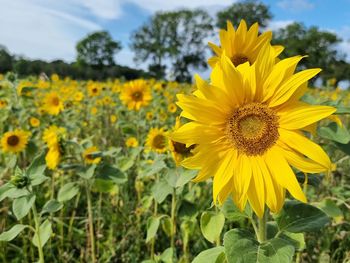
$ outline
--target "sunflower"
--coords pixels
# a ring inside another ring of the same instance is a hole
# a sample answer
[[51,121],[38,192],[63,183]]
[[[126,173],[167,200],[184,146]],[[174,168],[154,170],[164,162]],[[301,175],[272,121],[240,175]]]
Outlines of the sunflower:
[[33,127],[38,127],[40,124],[40,120],[34,117],[31,117],[29,120],[30,125]]
[[211,86],[196,75],[197,89],[192,96],[178,94],[178,105],[183,111],[181,115],[193,121],[184,125],[172,134],[171,138],[188,146],[196,144],[192,157],[186,159],[180,164],[190,169],[201,169],[195,181],[203,181],[213,176],[213,201],[222,204],[230,194],[236,204],[242,211],[248,201],[254,211],[259,217],[263,216],[265,204],[274,212],[279,212],[284,202],[286,189],[296,199],[306,203],[306,198],[296,178],[291,166],[305,173],[313,173],[328,172],[332,170],[333,166],[329,158],[322,148],[307,138],[304,133],[310,125],[333,114],[337,109],[327,106],[310,105],[299,100],[305,92],[307,85],[307,81],[319,73],[321,69],[309,69],[294,73],[296,67],[301,57],[288,58],[275,63],[275,53],[271,46],[265,45],[265,50],[260,53],[256,63],[251,66],[247,63],[235,67],[230,58],[223,54],[211,74]]
[[[186,158],[193,155],[192,154],[191,151],[194,149],[195,145],[191,145],[187,147],[186,144],[185,144],[171,140],[170,138],[169,141],[169,148],[172,154],[172,156],[177,166],[180,165],[181,161],[182,161]],[[181,126],[180,117],[176,118],[176,122],[174,127],[173,132],[177,131]]]
[[154,116],[155,115],[151,112],[147,112],[146,115],[146,119],[150,121],[151,120],[153,120]]
[[168,112],[173,113],[175,113],[177,111],[177,107],[174,103],[170,103],[168,106]]
[[74,101],[79,102],[83,100],[84,98],[84,94],[81,92],[79,91],[75,93],[73,97]]
[[46,144],[47,144],[48,150],[48,151],[45,158],[48,168],[52,170],[56,168],[60,161],[63,150],[62,151],[61,144],[62,139],[65,135],[66,131],[64,128],[55,126],[54,125],[44,130],[43,139]]
[[98,148],[95,146],[93,146],[86,149],[83,154],[84,160],[87,164],[97,164],[101,161],[101,157],[97,157],[95,156],[97,152],[99,152]]
[[17,129],[17,130],[6,132],[3,136],[1,140],[1,144],[4,152],[8,152],[17,153],[22,152],[25,148],[28,142],[29,136],[30,138],[30,132],[28,132],[21,130]]
[[120,94],[120,98],[123,103],[123,104],[128,105],[127,106],[129,110],[133,110],[133,109],[137,111],[143,106],[147,106],[150,102],[152,98],[151,93],[149,86],[145,80],[140,79],[140,80],[131,81],[125,84]]
[[46,95],[44,99],[44,103],[43,107],[44,111],[51,115],[58,115],[64,109],[63,102],[58,93],[54,91],[47,94]]
[[89,83],[87,87],[89,96],[92,97],[99,96],[101,92],[102,88],[101,86],[95,83]]
[[[272,36],[271,30],[259,35],[259,28],[258,23],[253,24],[248,31],[246,22],[242,19],[236,31],[235,30],[231,22],[227,21],[227,30],[220,29],[220,39],[221,47],[209,42],[209,45],[217,56],[209,58],[208,62],[211,67],[214,67],[216,63],[220,60],[220,57],[224,54],[229,57],[234,65],[237,66],[243,63],[248,62],[253,65],[259,53],[262,48],[266,43],[270,43]],[[283,46],[274,46],[275,56],[277,57],[283,50]]]
[[110,117],[110,121],[111,123],[115,123],[118,119],[119,118],[115,115],[113,113]]
[[134,137],[130,137],[126,140],[125,145],[130,148],[134,148],[138,146],[138,142],[136,138]]
[[152,150],[158,153],[164,153],[167,149],[166,145],[167,141],[167,134],[164,130],[163,128],[151,128],[151,129],[148,134],[146,141],[146,144],[147,150]]

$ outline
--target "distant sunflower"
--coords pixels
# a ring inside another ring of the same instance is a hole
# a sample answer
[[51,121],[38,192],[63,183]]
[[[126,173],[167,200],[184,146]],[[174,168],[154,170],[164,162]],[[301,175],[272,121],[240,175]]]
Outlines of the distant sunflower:
[[[220,32],[220,47],[214,44],[209,42],[209,45],[217,56],[210,57],[208,61],[209,65],[214,68],[216,64],[220,59],[220,57],[224,54],[229,57],[234,65],[237,66],[246,62],[253,64],[262,48],[266,43],[270,43],[272,36],[271,30],[259,35],[259,28],[258,23],[253,24],[248,31],[246,22],[242,19],[236,31],[231,22],[227,21],[227,30],[221,29]],[[283,46],[274,46],[274,50],[276,58],[283,50]]]
[[138,142],[136,138],[134,137],[130,137],[126,140],[125,145],[130,148],[134,148],[138,146]]
[[30,134],[31,133],[21,130],[17,129],[17,130],[6,132],[3,136],[1,140],[1,143],[3,151],[6,152],[18,153],[23,151],[27,145]]
[[197,144],[193,152],[194,156],[183,160],[182,165],[191,169],[201,169],[194,181],[203,181],[213,176],[213,196],[214,202],[223,203],[230,194],[235,203],[241,210],[245,207],[247,199],[257,215],[261,218],[264,212],[265,204],[274,212],[279,212],[284,202],[286,189],[295,198],[306,203],[306,198],[290,165],[305,173],[313,173],[328,172],[332,170],[333,166],[329,158],[322,148],[307,138],[303,133],[312,124],[326,118],[335,112],[335,108],[327,106],[309,105],[299,100],[306,90],[307,81],[319,73],[321,69],[308,69],[294,74],[295,68],[301,57],[286,58],[275,64],[275,56],[270,47],[266,45],[267,49],[260,53],[260,59],[265,63],[257,63],[252,66],[246,63],[241,65],[236,68],[229,57],[223,55],[211,75],[211,86],[197,76],[196,80],[198,89],[193,96],[178,95],[178,105],[183,111],[181,115],[193,121],[182,126],[170,136],[174,140],[189,145]]
[[54,91],[47,94],[46,95],[43,101],[44,103],[43,107],[44,111],[51,115],[58,115],[64,108],[63,102],[58,93]]
[[110,117],[110,121],[111,123],[115,123],[118,119],[119,118],[115,115],[113,113]]
[[48,150],[48,151],[45,158],[48,168],[52,170],[56,168],[60,162],[61,156],[63,153],[62,146],[61,148],[62,139],[65,135],[66,131],[64,128],[55,126],[54,125],[44,130],[43,139],[46,144],[47,144]]
[[151,150],[156,152],[159,153],[164,153],[167,149],[167,134],[164,130],[163,128],[152,128],[149,132],[146,140],[146,144],[147,150]]
[[175,113],[177,111],[177,107],[174,103],[170,103],[168,106],[168,111],[171,113]]
[[96,84],[97,83],[89,83],[87,87],[89,96],[92,97],[94,97],[99,96],[102,90],[102,87],[101,86]]
[[99,152],[98,148],[95,146],[93,146],[86,149],[83,154],[84,160],[86,163],[91,164],[97,164],[101,161],[101,157],[96,157],[95,154]]
[[154,116],[155,115],[151,112],[147,112],[146,115],[146,119],[149,120],[153,120]]
[[147,106],[150,102],[152,98],[151,93],[149,86],[145,80],[140,79],[140,80],[131,81],[125,84],[120,94],[120,98],[123,103],[127,106],[129,110],[133,110],[133,109],[137,111],[143,106]]
[[40,120],[34,117],[31,117],[29,120],[30,125],[33,127],[38,127],[40,124]]
[[[187,147],[186,144],[185,144],[169,139],[169,148],[172,154],[172,156],[177,166],[186,158],[192,156],[191,150],[192,151],[195,147],[195,145],[191,145]],[[177,131],[181,126],[180,117],[176,118],[176,122],[174,127],[173,132]]]

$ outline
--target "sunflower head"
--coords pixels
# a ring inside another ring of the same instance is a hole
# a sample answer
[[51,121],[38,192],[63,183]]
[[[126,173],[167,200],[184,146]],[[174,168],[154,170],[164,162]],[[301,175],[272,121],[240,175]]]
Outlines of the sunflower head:
[[33,127],[38,127],[40,124],[40,120],[34,117],[31,117],[29,120],[30,125]]
[[93,146],[86,149],[83,154],[84,160],[87,164],[97,164],[101,161],[101,157],[97,157],[96,155],[99,151],[97,147],[95,146]]
[[319,73],[320,69],[310,69],[294,73],[298,63],[303,57],[297,56],[276,62],[274,49],[266,43],[253,64],[245,63],[236,67],[231,58],[223,54],[211,74],[211,85],[196,76],[197,88],[193,96],[178,95],[178,105],[183,111],[181,115],[191,120],[171,134],[171,139],[186,145],[196,145],[192,157],[186,158],[181,164],[188,168],[201,170],[194,181],[201,181],[213,176],[213,198],[215,202],[223,203],[227,197],[231,195],[238,208],[244,209],[247,200],[257,215],[262,218],[266,204],[274,212],[278,212],[283,205],[286,190],[296,199],[306,203],[306,198],[291,167],[306,173],[317,173],[330,171],[333,167],[328,155],[316,144],[306,137],[304,132],[309,130],[311,125],[333,114],[336,109],[328,106],[309,105],[299,100],[307,88],[307,81]]
[[129,148],[133,148],[138,147],[138,142],[136,138],[134,137],[130,137],[126,140],[125,145]]
[[150,150],[154,151],[158,153],[164,153],[167,149],[167,134],[164,130],[163,128],[152,128],[149,132],[146,141],[146,146],[148,151]]
[[125,84],[122,91],[121,90],[120,97],[121,101],[127,106],[129,110],[134,110],[138,111],[142,106],[147,106],[150,102],[152,98],[150,88],[148,84],[145,80],[140,79],[140,80],[131,81]]
[[102,90],[102,87],[99,85],[95,83],[89,83],[87,87],[89,96],[92,97],[94,97],[99,96]]
[[16,129],[18,130],[6,132],[3,136],[1,140],[1,144],[4,152],[8,152],[17,153],[22,152],[25,148],[28,142],[28,140],[30,136],[30,132],[27,132],[22,130]]
[[48,151],[45,158],[48,168],[52,170],[56,168],[60,162],[61,156],[62,155],[64,151],[62,145],[62,141],[65,135],[66,135],[66,131],[64,128],[55,126],[50,126],[50,127],[44,130],[43,139],[46,144],[47,144],[48,150]]
[[[236,31],[235,29],[230,21],[227,21],[227,30],[221,29],[220,32],[220,47],[212,43],[208,43],[216,55],[212,57],[208,60],[209,65],[214,68],[216,64],[220,59],[220,57],[224,54],[229,57],[232,63],[236,67],[247,62],[252,65],[256,60],[258,55],[263,47],[266,43],[270,43],[272,36],[272,32],[266,32],[259,35],[259,27],[257,23],[254,24],[248,29],[245,21],[242,19]],[[282,46],[274,46],[275,54],[276,58],[283,50]]]
[[64,108],[63,102],[58,93],[54,91],[49,93],[44,97],[44,101],[43,107],[44,111],[51,115],[58,115]]

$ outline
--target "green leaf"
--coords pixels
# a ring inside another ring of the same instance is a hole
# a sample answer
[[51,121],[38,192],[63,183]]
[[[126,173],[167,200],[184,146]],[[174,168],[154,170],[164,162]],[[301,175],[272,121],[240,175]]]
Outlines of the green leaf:
[[147,221],[147,232],[146,243],[147,243],[152,240],[155,236],[158,229],[159,228],[160,220],[161,217],[157,217],[153,216],[151,217],[149,217]]
[[113,181],[109,180],[99,179],[95,179],[94,181],[93,190],[95,190],[102,193],[107,193],[113,191],[117,186]]
[[296,233],[284,232],[281,236],[280,234],[280,238],[284,239],[294,246],[297,251],[301,251],[305,249],[306,246],[304,237],[304,233]]
[[25,188],[19,189],[15,187],[12,187],[14,188],[10,188],[7,192],[6,190],[6,197],[14,199],[29,195],[31,193],[26,189]]
[[155,183],[152,188],[152,193],[154,198],[158,203],[162,203],[168,195],[172,193],[173,192],[173,188],[165,181],[159,181]]
[[172,224],[171,219],[169,216],[165,216],[162,220],[162,228],[164,232],[165,232],[168,237],[172,236],[171,235]]
[[11,229],[0,234],[0,241],[10,241],[12,240],[21,232],[27,227],[29,227],[26,225],[18,224],[14,226]]
[[333,218],[337,221],[341,221],[342,220],[344,216],[342,211],[333,200],[329,199],[325,199],[320,203],[319,202],[318,207],[325,212],[328,216]]
[[181,168],[177,168],[177,170],[175,169],[170,169],[168,170],[167,179],[168,184],[173,187],[176,188],[182,187],[190,181],[197,175],[198,171],[192,170],[186,170]]
[[[43,177],[45,178],[44,174],[46,169],[45,152],[44,152],[37,156],[36,156],[30,165],[27,170],[27,174],[28,176],[31,180],[31,184],[33,185],[38,185],[41,180],[38,180],[38,178]],[[34,184],[33,183],[34,180]]]
[[31,194],[31,195],[18,198],[13,201],[12,207],[15,217],[16,215],[17,220],[19,220],[26,216],[30,210],[33,205],[35,201],[36,197],[35,195]]
[[45,203],[44,207],[42,209],[41,214],[48,213],[53,213],[59,211],[63,206],[63,204],[54,199],[52,199]]
[[173,250],[172,248],[168,248],[161,254],[160,259],[161,261],[165,263],[173,263]]
[[286,231],[296,233],[314,231],[316,231],[320,229],[330,222],[330,220],[326,214],[321,210],[309,204],[302,203],[298,201],[294,200],[290,200],[285,202],[285,204],[283,208],[280,212],[275,218],[279,227],[280,231]]
[[79,191],[80,190],[76,183],[72,182],[66,184],[59,190],[57,199],[60,203],[61,202],[67,201],[73,198]]
[[210,212],[203,212],[200,221],[200,225],[203,236],[210,242],[213,243],[219,238],[225,222],[225,217],[223,213],[219,212],[220,213]]
[[337,106],[337,108],[336,106],[337,110],[335,114],[350,114],[350,107],[342,106]]
[[292,262],[294,253],[294,247],[286,241],[280,238],[274,238],[260,244],[255,238],[253,234],[247,230],[239,229],[234,229],[227,232],[224,237],[224,244],[226,256],[228,263],[235,263],[239,262],[250,263],[285,263]]
[[127,177],[126,174],[117,168],[113,166],[107,164],[100,166],[97,172],[97,177],[98,179],[111,180],[117,184],[122,184],[126,182],[127,181]]
[[7,197],[8,197],[8,193],[11,189],[15,188],[14,185],[11,184],[11,183],[7,183],[1,186],[0,187],[0,202]]
[[329,126],[324,127],[320,127],[318,130],[318,134],[323,138],[331,140],[342,144],[346,144],[350,142],[350,135],[345,126],[341,127],[335,123],[333,122],[328,125]]
[[199,255],[196,256],[192,262],[193,263],[221,263],[225,262],[225,257],[226,259],[225,252],[225,248],[221,246],[219,246],[206,250],[202,251]]
[[233,198],[227,198],[225,202],[221,208],[221,210],[225,216],[228,220],[237,221],[243,218],[248,218],[252,216],[252,212],[250,206],[246,205],[245,211],[240,211],[239,209],[234,203],[232,199]]
[[[41,245],[41,247],[45,247],[44,246],[49,239],[52,233],[52,226],[51,222],[47,219],[40,225],[39,229]],[[37,232],[33,237],[32,242],[36,247],[39,247],[38,238]]]
[[80,174],[78,175],[85,179],[91,179],[95,172],[96,166],[94,163],[93,165],[91,165],[87,167],[77,174]]

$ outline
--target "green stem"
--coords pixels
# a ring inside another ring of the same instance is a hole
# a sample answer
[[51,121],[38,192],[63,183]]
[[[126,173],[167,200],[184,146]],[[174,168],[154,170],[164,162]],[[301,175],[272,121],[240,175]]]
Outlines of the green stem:
[[92,263],[96,263],[95,248],[94,229],[93,224],[93,217],[91,201],[91,196],[90,189],[87,181],[86,183],[86,193],[87,197],[88,213],[89,231],[90,238],[91,252],[91,259]]
[[[154,260],[154,256],[155,252],[154,250],[155,244],[155,238],[152,238],[151,243],[151,250],[150,254],[152,255],[150,255],[152,260]],[[156,200],[154,200],[154,216],[157,216],[158,205]]]
[[267,237],[267,229],[266,231],[267,220],[269,212],[267,208],[266,208],[264,212],[264,213],[263,217],[258,219],[258,235],[257,237],[259,242],[261,243],[265,241],[266,241]]
[[174,254],[175,252],[175,241],[176,225],[176,221],[175,217],[176,211],[176,190],[177,189],[173,188],[172,200],[171,209],[171,247],[173,251]]
[[35,232],[37,236],[38,244],[39,261],[40,263],[44,263],[44,255],[43,253],[41,240],[40,233],[40,224],[39,219],[36,208],[35,203],[34,203],[32,207],[32,209],[35,225]]

